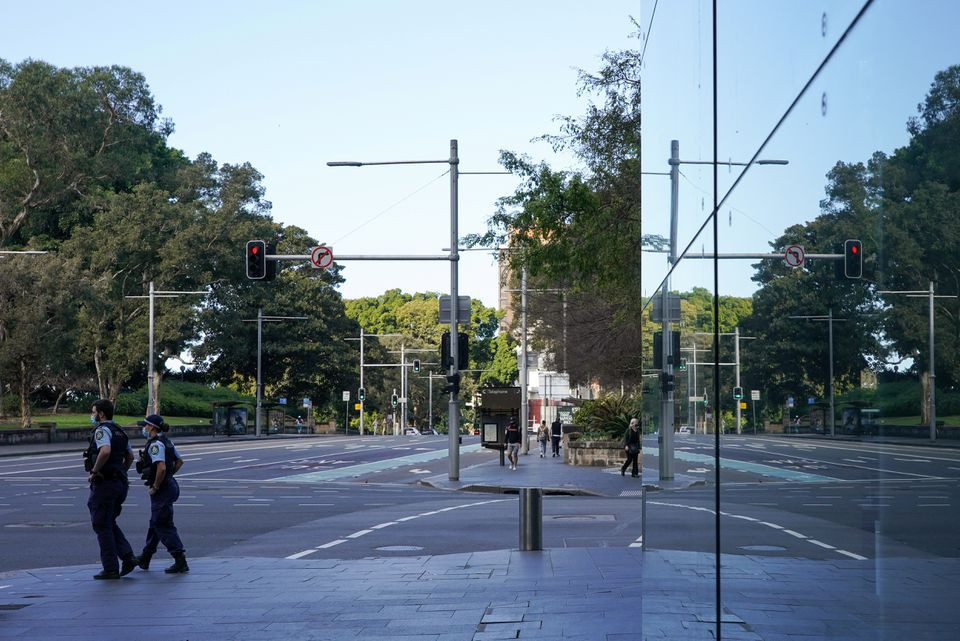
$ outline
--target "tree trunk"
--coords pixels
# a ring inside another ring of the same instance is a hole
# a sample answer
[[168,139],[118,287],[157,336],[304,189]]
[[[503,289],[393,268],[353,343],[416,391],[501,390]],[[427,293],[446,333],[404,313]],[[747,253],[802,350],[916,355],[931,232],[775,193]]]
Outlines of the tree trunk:
[[69,390],[69,388],[65,387],[58,396],[53,407],[52,414],[57,415],[60,404],[65,396]]
[[31,411],[29,401],[29,385],[27,369],[25,361],[21,360],[20,363],[20,404],[21,426],[25,428],[30,426],[31,421]]
[[105,380],[101,360],[101,351],[99,347],[97,347],[94,352],[95,370],[96,368],[99,394],[99,398],[107,398],[107,386]]
[[930,387],[929,372],[923,372],[920,377],[922,402],[921,407],[921,425],[928,425],[930,420]]
[[152,384],[153,392],[153,400],[154,408],[152,413],[157,414],[161,414],[160,409],[159,392],[162,375],[161,371],[155,370]]

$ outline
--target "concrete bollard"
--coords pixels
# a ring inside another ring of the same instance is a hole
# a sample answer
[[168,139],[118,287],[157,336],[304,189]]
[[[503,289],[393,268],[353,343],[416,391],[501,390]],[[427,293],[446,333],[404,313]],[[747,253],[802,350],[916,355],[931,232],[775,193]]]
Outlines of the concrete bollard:
[[521,551],[533,551],[542,550],[542,492],[540,488],[519,488],[519,547]]

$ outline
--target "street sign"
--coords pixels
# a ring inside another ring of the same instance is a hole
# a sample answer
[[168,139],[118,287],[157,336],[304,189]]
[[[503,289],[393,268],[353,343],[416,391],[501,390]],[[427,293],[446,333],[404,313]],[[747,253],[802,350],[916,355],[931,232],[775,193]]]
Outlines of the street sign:
[[669,322],[679,322],[681,319],[681,299],[679,295],[671,294],[668,297],[668,318],[664,319],[663,314],[662,295],[656,295],[653,299],[651,318],[654,322],[662,322],[665,320]]
[[[458,296],[457,316],[458,320],[458,325],[471,323],[471,298],[468,296]],[[451,312],[450,296],[439,296],[439,324],[449,324]]]
[[278,399],[278,403],[281,405],[286,405],[287,403],[287,399],[284,397],[282,397]]
[[348,390],[346,390],[342,392],[342,400],[345,402],[349,402],[351,397],[351,392]]
[[693,403],[705,401],[703,396],[690,396],[688,399],[689,402],[695,402]]
[[359,403],[355,403],[354,407],[355,411],[359,411],[361,408],[361,404]]
[[814,405],[816,402],[816,398],[814,397],[808,397],[807,401],[808,405]]
[[760,391],[758,390],[751,390],[751,399],[752,401],[756,401],[760,400]]
[[303,407],[307,408],[311,407],[311,399],[307,397],[303,397]]
[[326,269],[332,266],[334,260],[332,248],[324,245],[311,248],[310,261],[313,268]]
[[788,397],[787,399],[787,403],[786,403],[788,408],[793,408],[795,405],[795,401],[794,397]]
[[784,256],[784,260],[789,267],[796,268],[802,266],[804,262],[805,256],[803,247],[799,245],[790,245],[785,249]]
[[399,403],[403,404],[407,403],[407,397],[399,397],[398,400]]
[[747,403],[742,401],[740,403],[740,409],[747,409]]

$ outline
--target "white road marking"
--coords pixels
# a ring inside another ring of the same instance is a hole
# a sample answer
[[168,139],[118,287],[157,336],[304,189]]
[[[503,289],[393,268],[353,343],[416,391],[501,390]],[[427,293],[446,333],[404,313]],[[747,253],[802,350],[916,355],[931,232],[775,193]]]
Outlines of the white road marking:
[[382,523],[377,525],[371,526],[372,531],[373,530],[377,530],[385,528],[394,525],[398,524],[395,520],[390,522]]
[[265,503],[245,503],[241,504],[233,504],[234,507],[269,507],[269,505]]
[[330,548],[348,541],[345,539],[338,539],[333,541],[332,541],[319,546],[316,548],[317,550]]
[[293,560],[301,558],[313,553],[318,550],[311,549],[307,550],[285,557],[285,558],[289,560]]
[[832,507],[833,503],[804,503],[801,505],[808,507]]
[[915,458],[911,459],[899,458],[894,458],[895,461],[907,462],[926,463],[930,463],[931,461],[927,459],[923,459]]
[[[800,539],[811,542],[821,547],[832,550],[858,560],[867,560],[866,558],[844,550],[837,549],[820,541],[810,538],[803,534],[774,523],[752,519],[759,524],[776,529]],[[702,511],[706,511],[716,514],[714,510],[702,507],[656,501],[649,501],[650,504],[681,508]],[[731,518],[744,518],[751,519],[751,517],[744,517],[744,515],[736,515],[721,511],[720,514]],[[632,543],[630,547],[635,547]]]
[[331,506],[336,505],[333,503],[299,503],[298,506]]
[[346,536],[347,539],[355,539],[365,535],[373,532],[373,529],[364,529],[351,534]]
[[949,503],[945,504],[918,504],[917,507],[950,507]]

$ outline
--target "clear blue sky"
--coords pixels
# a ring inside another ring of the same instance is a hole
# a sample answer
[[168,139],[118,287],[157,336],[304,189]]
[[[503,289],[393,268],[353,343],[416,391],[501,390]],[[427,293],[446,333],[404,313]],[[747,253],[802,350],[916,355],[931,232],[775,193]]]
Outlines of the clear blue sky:
[[[177,131],[169,141],[192,156],[207,150],[220,162],[250,162],[261,171],[276,220],[303,227],[338,253],[433,253],[448,245],[449,184],[441,166],[330,169],[327,160],[445,159],[451,138],[459,139],[462,171],[497,171],[498,150],[511,149],[563,165],[570,159],[554,157],[547,145],[529,140],[556,130],[553,115],[582,113],[586,101],[575,94],[576,68],[596,69],[603,51],[633,46],[631,14],[646,28],[655,2],[511,1],[492,0],[484,3],[414,2],[168,2],[158,6],[124,2],[41,2],[12,4],[4,8],[5,33],[0,56],[14,62],[30,57],[65,66],[124,64],[143,73]],[[837,159],[864,160],[874,149],[890,150],[906,140],[904,126],[938,70],[960,61],[954,27],[960,22],[955,2],[880,0],[765,155],[790,159],[790,166],[753,169],[722,215],[721,251],[762,251],[786,226],[815,217],[827,170]],[[721,3],[721,156],[741,160],[749,156],[860,6],[860,2],[753,1]],[[683,159],[707,159],[711,156],[710,2],[665,0],[657,5],[644,68],[644,169],[665,172],[670,138],[679,138]],[[447,264],[346,263],[344,296],[375,295],[388,288],[447,291],[449,283]],[[464,176],[460,183],[461,234],[482,231],[498,197],[510,193],[516,181],[508,176]],[[681,185],[681,241],[688,240],[707,212],[710,171],[689,166]],[[473,253],[461,261],[461,292],[496,304],[497,271],[488,255]],[[668,179],[648,176],[643,184],[646,233],[667,233]],[[723,293],[746,294],[753,290],[748,263],[724,266]],[[713,286],[705,261],[680,267],[675,287]],[[662,256],[646,255],[644,287],[653,288],[664,274]],[[827,36],[821,34],[822,5],[827,6]],[[828,95],[828,115],[821,115],[821,93]]]

